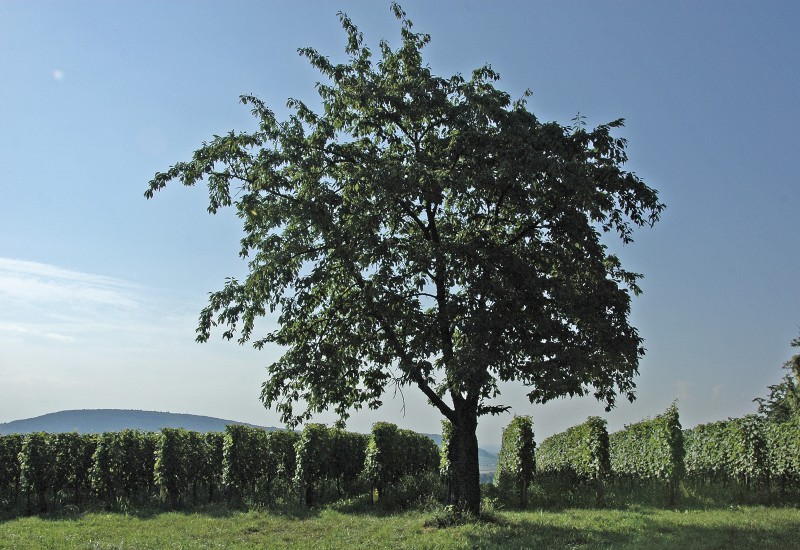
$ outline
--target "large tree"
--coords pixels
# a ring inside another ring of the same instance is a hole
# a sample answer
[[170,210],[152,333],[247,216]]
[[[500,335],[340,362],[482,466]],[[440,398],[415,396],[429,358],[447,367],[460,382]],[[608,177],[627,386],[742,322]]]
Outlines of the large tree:
[[[638,274],[627,271],[601,241],[602,233],[614,233],[627,244],[635,226],[654,224],[663,208],[656,191],[621,166],[626,162],[625,140],[611,136],[621,119],[588,131],[583,125],[564,126],[538,120],[525,103],[494,87],[499,76],[487,65],[472,72],[471,78],[434,76],[420,53],[431,37],[412,31],[412,23],[395,3],[402,41],[396,50],[381,40],[377,64],[352,20],[339,14],[347,39],[347,63],[335,64],[312,48],[298,50],[325,78],[317,85],[321,109],[290,98],[291,115],[281,122],[260,98],[243,96],[259,123],[256,131],[218,136],[195,152],[193,158],[154,176],[145,195],[149,198],[173,179],[189,186],[204,180],[208,183],[211,213],[232,205],[244,223],[240,254],[250,262],[246,280],[228,279],[223,289],[212,294],[198,321],[198,341],[207,341],[214,326],[222,325],[225,338],[279,346],[284,355],[271,366],[261,394],[264,405],[278,410],[287,424],[294,425],[332,407],[343,419],[364,405],[376,409],[388,387],[416,386],[452,425],[453,501],[461,510],[480,511],[477,430],[478,417],[508,410],[497,402],[500,382],[516,381],[527,386],[531,403],[592,392],[610,408],[619,393],[632,400],[643,341],[628,321],[631,293],[638,294]],[[259,335],[256,320],[277,311],[279,329]]]

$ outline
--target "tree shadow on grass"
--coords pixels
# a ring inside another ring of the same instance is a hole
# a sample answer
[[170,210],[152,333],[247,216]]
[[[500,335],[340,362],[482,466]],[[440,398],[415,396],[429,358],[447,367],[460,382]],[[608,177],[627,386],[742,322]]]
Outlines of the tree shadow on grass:
[[529,509],[542,509],[550,511],[561,511],[569,509],[580,509],[627,510],[638,507],[650,507],[663,510],[723,510],[738,506],[796,507],[800,504],[800,491],[778,491],[763,487],[732,484],[713,484],[681,483],[671,498],[667,484],[658,482],[640,482],[633,484],[622,482],[614,482],[606,484],[600,499],[594,487],[587,485],[566,485],[559,490],[532,485],[529,492]]
[[678,512],[623,515],[613,519],[609,518],[587,525],[583,518],[567,520],[574,525],[557,525],[564,520],[553,519],[553,515],[541,522],[530,519],[512,519],[497,525],[492,530],[477,530],[466,534],[470,547],[479,548],[630,548],[667,549],[680,548],[684,550],[713,548],[738,549],[763,548],[800,548],[800,523],[791,523],[756,526],[749,522],[744,511],[742,521],[726,521],[719,525],[706,525],[699,523],[709,519],[701,517],[695,521],[680,518]]
[[61,522],[79,521],[91,514],[113,514],[144,520],[152,519],[165,514],[178,514],[186,516],[200,516],[212,518],[229,518],[246,512],[258,512],[274,516],[285,517],[293,519],[309,519],[319,516],[321,510],[317,508],[308,508],[298,505],[283,504],[272,506],[232,506],[226,503],[213,503],[175,508],[167,506],[153,505],[129,506],[125,505],[114,507],[93,506],[80,508],[73,506],[63,506],[48,512],[36,514],[27,514],[22,511],[10,511],[0,516],[0,524],[22,518],[34,516],[44,521]]

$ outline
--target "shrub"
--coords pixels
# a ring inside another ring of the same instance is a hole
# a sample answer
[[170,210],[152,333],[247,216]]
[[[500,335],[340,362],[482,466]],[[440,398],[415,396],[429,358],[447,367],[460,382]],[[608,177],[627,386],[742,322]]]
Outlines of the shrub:
[[667,492],[667,502],[673,505],[677,497],[678,485],[684,476],[685,470],[684,460],[685,456],[684,440],[677,407],[674,403],[661,415],[628,426],[610,436],[610,460],[612,472],[616,479],[626,479],[634,483],[641,483],[646,480],[655,481],[657,485],[665,485]]
[[79,507],[91,492],[90,475],[94,453],[98,444],[95,435],[83,435],[74,433],[61,433],[52,435],[52,448],[54,473],[52,487],[54,498],[60,502],[69,502]]
[[440,451],[440,462],[439,469],[441,477],[445,480],[446,488],[446,501],[450,502],[452,494],[453,472],[452,463],[453,465],[453,458],[451,450],[451,441],[453,434],[452,424],[447,420],[441,420],[442,431],[442,435]]
[[133,502],[144,502],[153,494],[154,482],[155,452],[159,435],[138,430],[124,430],[120,432],[105,432],[98,436],[90,475],[92,488],[106,505],[112,506],[122,501]]
[[206,450],[206,464],[204,481],[208,487],[209,495],[208,497],[210,503],[219,500],[222,496],[223,479],[224,441],[224,434],[219,432],[209,432],[205,434]]
[[780,490],[800,485],[800,419],[796,418],[790,421],[782,423],[767,423],[765,431],[766,455],[767,465],[771,479],[777,484]]
[[765,437],[765,427],[762,419],[754,415],[749,415],[742,418],[700,425],[684,433],[686,452],[686,473],[696,481],[720,481],[741,483],[745,485],[766,481],[769,475],[768,458]]
[[353,494],[363,488],[357,484],[363,468],[369,436],[328,428],[322,424],[307,424],[301,433],[295,445],[296,459],[295,483],[302,500],[306,506],[311,506],[324,499],[327,493],[334,487],[338,497]]
[[42,432],[35,432],[25,436],[19,456],[21,486],[27,497],[27,509],[29,514],[33,512],[32,498],[36,500],[37,511],[44,512],[48,507],[48,494],[51,490],[55,472],[52,442],[52,435]]
[[262,429],[241,425],[228,425],[225,432],[223,450],[223,482],[230,500],[238,504],[245,498],[258,499],[263,496],[260,490],[262,484],[268,475],[268,468],[269,446],[267,433]]
[[603,485],[610,472],[609,441],[605,420],[598,417],[590,417],[583,424],[570,428],[564,432],[551,436],[543,441],[536,452],[537,480],[548,488],[550,493],[560,493],[557,498],[569,497],[569,493],[579,485],[589,483],[594,486],[596,501],[601,501],[603,497]]
[[[429,437],[407,430],[398,429],[395,424],[380,422],[373,425],[366,450],[363,473],[364,478],[369,481],[373,490],[373,498],[376,490],[379,499],[383,499],[389,487],[395,486],[405,477],[423,476],[433,473],[438,475],[439,458],[439,448]],[[405,496],[397,498],[399,505],[404,505],[409,499]],[[413,482],[407,480],[402,484],[406,487],[413,486]],[[399,492],[408,492],[396,486]]]
[[10,435],[0,436],[0,508],[11,509],[18,503],[21,491],[21,485],[19,455],[22,449],[24,437],[20,434],[12,434]]
[[535,444],[531,418],[527,416],[516,416],[503,431],[501,448],[498,459],[494,482],[501,497],[507,500],[512,500],[519,506],[524,508],[527,504],[527,492],[528,486],[533,479],[536,469]]

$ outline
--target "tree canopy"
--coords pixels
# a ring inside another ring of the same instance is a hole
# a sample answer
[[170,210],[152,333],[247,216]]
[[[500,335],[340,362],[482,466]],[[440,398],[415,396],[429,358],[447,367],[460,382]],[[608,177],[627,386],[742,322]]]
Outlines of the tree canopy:
[[[780,383],[768,386],[769,394],[766,398],[759,398],[753,399],[758,405],[758,412],[770,421],[778,423],[785,422],[795,418],[800,418],[800,354],[794,354],[782,367],[787,371]],[[800,337],[791,340],[791,347],[800,347]]]
[[[628,322],[631,294],[638,294],[638,274],[627,271],[601,241],[601,234],[612,233],[628,244],[634,227],[655,224],[664,207],[655,190],[621,166],[627,161],[625,140],[612,135],[622,119],[590,129],[540,121],[526,106],[525,97],[515,100],[495,86],[500,77],[488,65],[476,69],[468,79],[460,74],[445,78],[434,75],[421,56],[430,35],[415,32],[400,6],[391,6],[400,23],[401,45],[395,49],[381,40],[377,62],[353,21],[339,13],[347,38],[347,63],[335,63],[310,47],[298,50],[324,77],[317,85],[320,108],[290,98],[291,116],[280,122],[264,101],[252,95],[240,97],[258,120],[258,130],[215,137],[195,152],[193,158],[154,176],[145,195],[149,198],[173,179],[189,185],[207,181],[211,212],[232,205],[244,224],[240,255],[250,263],[246,280],[228,279],[223,289],[213,293],[199,320],[198,341],[207,341],[214,326],[224,326],[223,337],[262,346],[279,345],[284,355],[271,365],[262,389],[263,404],[280,412],[284,421],[292,426],[323,410],[334,409],[343,419],[361,406],[378,407],[388,387],[416,386],[453,425],[461,478],[470,488],[455,496],[461,507],[478,510],[476,418],[508,409],[497,401],[500,382],[515,381],[526,385],[531,402],[591,393],[611,407],[619,393],[632,400],[643,340]],[[258,318],[277,312],[279,328],[265,334],[254,333]]]

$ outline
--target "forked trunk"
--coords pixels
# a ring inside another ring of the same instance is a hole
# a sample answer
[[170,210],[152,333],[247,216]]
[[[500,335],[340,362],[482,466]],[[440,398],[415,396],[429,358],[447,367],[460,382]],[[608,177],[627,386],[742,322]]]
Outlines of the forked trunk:
[[462,512],[469,512],[477,516],[480,512],[480,477],[478,463],[478,444],[476,432],[477,424],[477,415],[474,411],[456,409],[456,422],[452,422],[451,457],[452,476],[450,481],[449,504],[453,505]]

